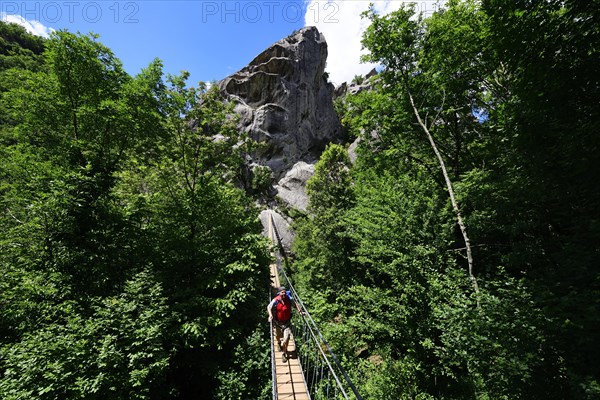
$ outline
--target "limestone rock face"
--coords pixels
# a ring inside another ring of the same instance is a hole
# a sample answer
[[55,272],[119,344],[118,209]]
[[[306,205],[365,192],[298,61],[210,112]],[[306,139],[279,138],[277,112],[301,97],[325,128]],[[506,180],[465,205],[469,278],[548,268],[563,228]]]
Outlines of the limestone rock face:
[[279,41],[260,54],[243,69],[219,82],[220,90],[231,100],[236,102],[235,111],[240,117],[240,128],[262,145],[252,157],[255,163],[269,166],[272,170],[274,178],[278,181],[297,161],[315,162],[322,152],[326,144],[339,141],[342,135],[342,128],[334,109],[332,100],[334,87],[328,80],[324,71],[327,55],[327,46],[324,36],[314,27],[306,27]]
[[346,94],[350,94],[355,95],[363,91],[373,90],[373,82],[372,78],[378,75],[377,69],[372,69],[369,73],[362,77],[360,83],[354,81],[349,84],[345,82],[343,83],[334,90],[334,98],[345,96]]
[[305,211],[307,210],[309,199],[306,190],[306,183],[314,173],[314,165],[301,161],[294,165],[278,183],[275,187],[278,196],[288,205],[300,210]]

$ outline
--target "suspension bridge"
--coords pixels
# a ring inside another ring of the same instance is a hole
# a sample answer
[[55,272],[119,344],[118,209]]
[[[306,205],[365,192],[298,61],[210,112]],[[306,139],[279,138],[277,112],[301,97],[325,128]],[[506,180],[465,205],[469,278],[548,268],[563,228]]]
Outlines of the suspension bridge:
[[276,344],[276,338],[275,327],[271,321],[271,359],[273,390],[273,400],[303,400],[342,399],[363,400],[356,388],[319,330],[299,296],[283,268],[287,261],[278,231],[271,213],[268,222],[268,235],[273,243],[273,254],[275,262],[271,266],[271,287],[269,293],[269,302],[275,294],[278,287],[285,286],[291,294],[296,303],[302,311],[301,315],[295,314],[292,320],[292,335],[288,348],[288,356],[286,361],[281,357]]

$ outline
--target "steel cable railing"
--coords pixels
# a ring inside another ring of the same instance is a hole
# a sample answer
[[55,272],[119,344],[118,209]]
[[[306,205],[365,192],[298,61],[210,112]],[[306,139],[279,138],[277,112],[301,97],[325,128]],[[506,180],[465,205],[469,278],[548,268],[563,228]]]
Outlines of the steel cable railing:
[[293,320],[292,329],[296,344],[296,352],[301,364],[309,397],[314,400],[327,399],[350,399],[363,400],[344,369],[319,330],[315,322],[308,312],[283,267],[282,260],[287,264],[287,260],[275,222],[271,215],[271,222],[279,251],[275,253],[278,273],[283,284],[288,288],[294,300],[300,307],[303,312],[302,318]]
[[[273,323],[271,320],[270,324],[270,328],[271,350],[271,358],[272,380],[272,400],[278,400],[278,396],[276,378],[276,370],[275,353],[273,333]],[[271,297],[270,290],[268,296],[270,302],[270,295]]]

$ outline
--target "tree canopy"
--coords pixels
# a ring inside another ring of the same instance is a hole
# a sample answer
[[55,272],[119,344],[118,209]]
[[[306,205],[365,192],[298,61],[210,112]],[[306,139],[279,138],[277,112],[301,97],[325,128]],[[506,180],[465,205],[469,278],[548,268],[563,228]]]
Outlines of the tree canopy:
[[[504,0],[449,0],[441,10],[424,19],[409,5],[382,16],[371,7],[365,11],[364,60],[381,65],[377,76],[353,80],[370,89],[336,98],[336,110],[354,145],[328,144],[307,185],[309,209],[294,214],[295,237],[289,273],[304,302],[364,399],[595,399],[600,397],[600,319],[598,255],[600,251],[600,155],[599,146],[600,102],[599,1],[556,0],[519,2]],[[238,128],[232,105],[213,84],[188,85],[188,74],[166,75],[158,58],[133,77],[127,73],[116,55],[95,36],[59,31],[42,40],[15,25],[0,22],[0,391],[2,399],[270,399],[269,342],[264,313],[269,277],[267,243],[261,235],[257,203],[271,195],[269,169],[255,167],[250,188],[242,189],[244,163],[255,144]]]
[[[0,175],[0,262],[0,397],[4,399],[115,399],[258,398],[268,384],[269,374],[260,364],[268,352],[262,308],[268,284],[268,252],[251,198],[235,185],[247,139],[238,133],[231,115],[231,108],[215,88],[187,87],[186,74],[164,77],[161,61],[155,60],[136,76],[127,75],[117,57],[94,36],[58,31],[43,41],[2,22],[3,51],[19,55],[21,61],[3,64],[0,104],[2,108]],[[246,363],[235,361],[250,347]]]
[[[363,14],[370,22],[362,41],[368,52],[364,59],[381,65],[380,74],[370,79],[373,89],[337,100],[344,126],[357,141],[356,161],[347,169],[346,190],[352,193],[352,201],[331,202],[322,194],[309,191],[313,214],[298,223],[296,278],[336,348],[342,351],[365,398],[594,398],[600,395],[598,349],[593,340],[600,326],[597,256],[599,249],[598,212],[600,208],[598,147],[598,51],[597,46],[598,4],[569,1],[529,2],[452,0],[430,18],[422,18],[408,5],[385,16],[371,8]],[[315,182],[339,173],[325,153],[315,168]],[[314,280],[321,275],[332,278],[330,286]],[[323,241],[322,232],[331,232],[334,240]],[[335,287],[334,298],[323,287]],[[323,219],[320,209],[326,209],[329,216]]]

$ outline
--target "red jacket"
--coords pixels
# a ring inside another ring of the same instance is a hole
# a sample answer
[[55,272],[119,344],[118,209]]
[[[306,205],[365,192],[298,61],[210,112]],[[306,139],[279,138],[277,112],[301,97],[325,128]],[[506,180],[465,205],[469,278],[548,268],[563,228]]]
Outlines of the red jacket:
[[292,302],[287,294],[284,296],[279,295],[274,298],[275,302],[273,306],[274,308],[274,318],[281,322],[286,322],[290,320],[292,316]]

